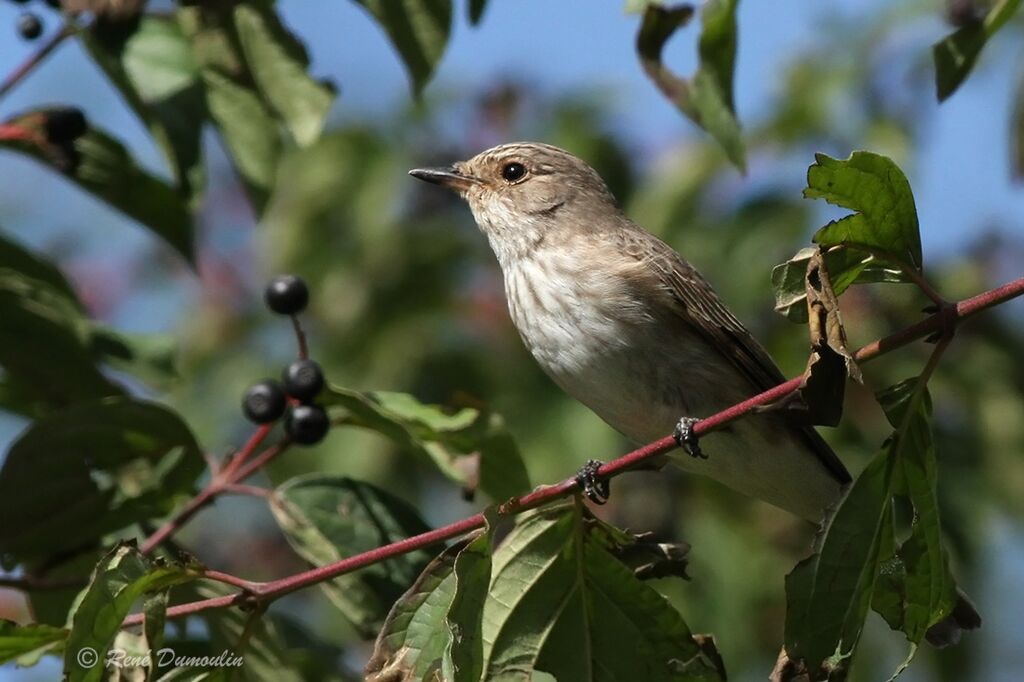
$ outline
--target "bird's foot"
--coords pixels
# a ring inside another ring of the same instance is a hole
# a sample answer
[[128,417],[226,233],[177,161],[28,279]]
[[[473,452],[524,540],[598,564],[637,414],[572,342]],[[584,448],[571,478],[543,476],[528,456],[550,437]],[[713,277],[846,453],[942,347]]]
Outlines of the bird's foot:
[[682,417],[677,424],[673,435],[676,443],[688,453],[692,457],[702,459],[708,459],[707,455],[701,450],[698,437],[693,432],[693,426],[701,420],[691,417]]
[[600,477],[598,472],[603,462],[591,459],[579,470],[575,478],[587,499],[595,504],[602,505],[608,501],[610,494],[610,480],[605,477]]

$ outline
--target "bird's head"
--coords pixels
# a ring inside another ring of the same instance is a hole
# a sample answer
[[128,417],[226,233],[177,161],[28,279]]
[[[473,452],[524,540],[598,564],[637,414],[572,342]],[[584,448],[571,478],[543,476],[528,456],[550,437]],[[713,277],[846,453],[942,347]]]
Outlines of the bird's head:
[[596,171],[579,158],[562,149],[542,143],[518,142],[498,146],[480,153],[469,160],[456,162],[451,167],[414,169],[408,172],[416,178],[448,187],[458,192],[467,202],[480,228],[488,237],[501,263],[529,252],[550,240],[557,242],[593,229],[602,222],[599,217],[619,214],[614,199]]

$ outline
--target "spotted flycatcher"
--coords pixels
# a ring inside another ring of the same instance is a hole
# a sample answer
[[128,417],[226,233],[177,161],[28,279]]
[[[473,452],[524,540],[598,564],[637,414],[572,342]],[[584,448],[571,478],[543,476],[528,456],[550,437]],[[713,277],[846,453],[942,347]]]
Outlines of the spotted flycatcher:
[[[672,248],[628,219],[619,208],[600,176],[586,163],[562,149],[539,143],[513,143],[496,147],[450,167],[411,170],[411,176],[455,189],[466,201],[501,265],[511,318],[535,359],[556,383],[629,439],[642,444],[666,436],[682,421],[683,440],[693,417],[712,414],[785,380],[769,356],[718,297],[706,280]],[[691,442],[691,456],[675,455],[671,460],[686,470],[704,474],[736,490],[818,523],[825,509],[836,502],[850,477],[841,461],[813,429],[790,424],[780,411],[750,415],[701,438],[699,450]]]

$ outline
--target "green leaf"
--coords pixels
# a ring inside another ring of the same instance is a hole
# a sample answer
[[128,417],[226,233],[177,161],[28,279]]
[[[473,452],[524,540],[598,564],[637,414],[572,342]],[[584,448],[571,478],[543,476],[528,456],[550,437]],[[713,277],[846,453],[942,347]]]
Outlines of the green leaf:
[[408,394],[389,392],[365,393],[330,385],[324,397],[325,404],[343,407],[348,411],[347,423],[375,430],[391,439],[400,446],[430,459],[447,476],[472,493],[478,486],[495,501],[502,501],[530,490],[529,478],[517,446],[498,415],[464,407],[450,414],[437,406],[423,404]]
[[20,666],[28,667],[35,665],[44,654],[59,652],[68,636],[68,630],[48,625],[35,623],[20,625],[11,621],[0,619],[0,666],[13,660]]
[[[288,540],[298,554],[316,566],[326,565],[356,554],[427,531],[428,527],[409,504],[370,484],[338,476],[311,474],[291,479],[278,487],[271,501],[271,511]],[[418,550],[334,579],[322,584],[330,599],[364,636],[372,637],[379,629],[391,605],[414,581],[431,557],[425,550]]]
[[489,521],[488,529],[476,536],[456,556],[453,569],[454,583],[454,594],[446,613],[444,623],[447,639],[442,660],[442,671],[445,679],[455,682],[478,682],[482,673],[483,641],[482,637],[483,615],[491,578],[493,537],[494,525]]
[[450,0],[355,0],[371,13],[388,35],[401,57],[410,75],[414,93],[419,94],[432,75],[446,47],[452,23],[452,5]]
[[43,123],[50,114],[47,110],[39,110],[18,116],[7,124],[22,128],[28,137],[20,140],[0,139],[0,147],[23,153],[63,173],[83,189],[146,227],[170,245],[192,264],[194,258],[193,220],[186,202],[173,187],[141,169],[122,144],[99,129],[91,128],[73,142],[62,146],[48,141],[43,131]]
[[55,295],[62,296],[72,302],[76,307],[81,308],[76,294],[66,278],[59,268],[49,260],[27,249],[18,243],[0,234],[0,269],[7,269],[18,272],[22,276],[43,282],[51,288]]
[[[166,612],[169,601],[169,586],[163,589],[154,591],[146,596],[143,604],[144,618],[144,637],[148,652],[158,652],[163,648],[164,634],[166,623]],[[159,660],[155,659],[147,672],[147,681],[152,680],[156,677]]]
[[140,379],[152,387],[162,389],[169,387],[178,376],[175,360],[177,347],[173,336],[161,334],[132,334],[122,332],[98,323],[92,323],[91,345],[98,360],[114,369],[127,372]]
[[457,543],[446,549],[428,564],[413,584],[394,604],[377,637],[372,655],[366,667],[367,679],[381,682],[392,679],[428,679],[445,664],[445,680],[479,679],[481,612],[489,584],[491,531],[481,531],[467,539]]
[[92,345],[90,322],[83,317],[81,304],[70,295],[68,286],[52,286],[53,274],[47,276],[48,281],[34,279],[14,270],[0,267],[0,366],[4,371],[4,391],[0,392],[0,405],[25,414],[34,415],[82,401],[121,394],[122,390],[106,378],[97,368]]
[[235,10],[235,22],[239,41],[249,69],[261,94],[299,145],[306,147],[318,138],[335,96],[333,87],[316,81],[307,74],[309,59],[303,46],[283,25],[273,10],[273,4],[262,2],[240,3]]
[[[839,248],[825,252],[825,261],[832,283],[834,292],[838,296],[853,284],[884,282],[905,282],[909,280],[903,271],[879,260],[875,256],[847,248]],[[806,247],[797,252],[791,259],[774,267],[770,276],[775,294],[775,310],[793,322],[804,323],[808,321],[806,298],[805,275],[810,258],[817,251],[818,247]]]
[[197,442],[178,415],[159,405],[122,397],[77,405],[33,423],[12,445],[0,470],[0,514],[6,521],[0,525],[0,554],[10,554],[22,559],[48,556],[86,544],[132,523],[169,513],[181,496],[189,493],[204,464]]
[[892,534],[892,521],[890,488],[893,475],[894,459],[887,447],[876,456],[855,481],[829,523],[817,553],[799,563],[786,578],[787,610],[785,628],[785,648],[791,660],[803,659],[814,680],[819,678],[816,672],[828,658],[826,670],[841,667],[844,659],[851,656],[860,636],[874,587],[883,540]]
[[201,135],[203,123],[208,117],[199,69],[181,29],[173,19],[151,15],[144,15],[131,21],[115,22],[94,22],[79,34],[85,48],[120,92],[129,106],[146,126],[169,163],[181,195],[194,207],[198,204],[205,180],[201,149]]
[[[212,678],[185,677],[166,675],[167,680],[202,680],[206,682],[265,682],[270,679],[276,682],[305,682],[309,679],[300,674],[275,618],[265,612],[261,614],[239,609],[216,609],[200,614],[209,636],[205,653],[216,657],[226,652],[227,657],[242,657],[243,663],[239,667],[227,666],[216,669]],[[182,600],[189,601],[219,597],[232,593],[235,589],[219,583],[200,582],[190,584],[177,590]]]
[[905,578],[902,586],[903,602],[899,628],[913,645],[920,643],[928,629],[951,613],[956,601],[956,586],[948,566],[948,556],[943,544],[937,497],[937,465],[930,424],[931,408],[926,390],[921,388],[922,398],[913,400],[918,379],[910,379],[879,392],[877,396],[891,423],[897,427],[901,444],[898,463],[907,492],[914,509],[914,517],[910,536],[896,552]]
[[482,18],[487,4],[487,0],[469,0],[467,11],[470,24],[474,26],[478,25]]
[[690,80],[679,77],[662,63],[662,52],[667,41],[678,29],[688,23],[694,10],[689,4],[670,8],[647,2],[637,41],[637,48],[644,70],[661,91],[684,114],[718,141],[730,159],[741,171],[745,171],[745,155],[739,123],[735,115],[733,84],[737,36],[736,15],[738,0],[707,0],[701,11],[702,29],[698,45],[698,69]]
[[[787,578],[786,650],[792,660],[803,659],[815,680],[828,671],[845,667],[856,647],[870,603],[894,629],[901,629],[912,644],[911,657],[928,629],[952,613],[957,596],[941,535],[936,494],[937,469],[930,431],[930,403],[924,382],[916,377],[881,391],[877,396],[895,430],[853,485],[829,523],[816,554],[800,563]],[[893,495],[906,493],[915,507],[910,538],[896,549],[893,526]]]
[[140,553],[133,543],[120,543],[102,558],[96,568],[91,581],[71,617],[71,630],[65,649],[64,673],[68,682],[90,682],[105,679],[104,665],[85,666],[79,653],[89,647],[97,654],[96,660],[103,661],[133,603],[143,595],[197,579],[202,573],[194,566],[175,565],[160,561],[151,561]]
[[261,213],[272,188],[278,161],[283,147],[281,133],[273,112],[261,95],[245,60],[234,23],[235,11],[242,5],[225,4],[213,6],[182,6],[176,13],[182,32],[191,45],[205,89],[207,109],[222,138],[236,170],[240,176],[257,211]]
[[124,334],[89,319],[71,288],[57,267],[0,238],[0,364],[5,374],[0,380],[0,407],[36,418],[78,402],[122,394],[122,389],[102,374],[101,365],[125,371],[156,386],[167,386],[175,376],[173,340],[168,336]]
[[933,46],[933,55],[936,71],[936,81],[937,97],[940,102],[952,95],[969,74],[987,41],[1001,28],[1005,25],[1021,5],[1021,0],[998,0],[992,4],[983,21],[968,23]]
[[703,654],[677,611],[665,599],[609,553],[606,533],[594,533],[579,503],[542,508],[523,517],[494,553],[490,591],[483,610],[484,679],[530,679],[534,672],[545,672],[560,680],[722,680],[714,664]]
[[914,199],[907,178],[890,158],[869,152],[856,151],[847,160],[837,160],[822,154],[815,154],[816,163],[809,167],[804,198],[823,198],[832,204],[855,211],[852,215],[830,223],[814,234],[814,241],[825,247],[843,245],[872,253],[879,258],[920,271],[922,267],[921,243]]

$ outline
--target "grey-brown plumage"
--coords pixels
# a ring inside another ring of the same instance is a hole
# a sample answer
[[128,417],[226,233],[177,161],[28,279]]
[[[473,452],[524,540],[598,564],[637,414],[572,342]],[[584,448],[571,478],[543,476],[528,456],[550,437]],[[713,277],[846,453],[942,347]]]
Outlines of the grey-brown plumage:
[[[496,147],[449,168],[412,170],[412,176],[454,188],[465,198],[501,264],[511,316],[525,343],[543,369],[556,383],[629,438],[641,444],[670,434],[681,416],[704,417],[782,382],[783,377],[766,352],[724,305],[705,279],[669,246],[625,217],[597,173],[583,161],[555,146],[533,143],[514,143]],[[813,521],[820,521],[824,509],[834,503],[850,478],[843,465],[815,431],[787,424],[779,414],[749,416],[700,439],[707,460],[675,455],[674,463]]]

